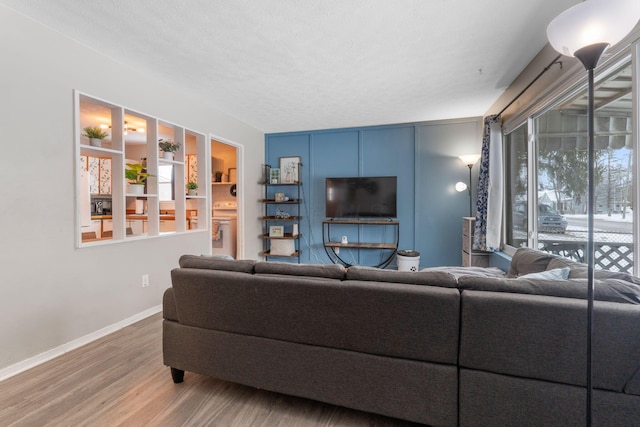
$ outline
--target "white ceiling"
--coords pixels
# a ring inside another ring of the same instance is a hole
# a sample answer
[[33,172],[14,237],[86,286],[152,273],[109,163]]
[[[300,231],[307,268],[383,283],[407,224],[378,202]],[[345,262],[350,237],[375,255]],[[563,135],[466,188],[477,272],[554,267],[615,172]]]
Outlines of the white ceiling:
[[4,4],[120,62],[133,66],[147,74],[202,98],[206,102],[264,132],[307,130],[435,120],[483,115],[501,93],[546,43],[546,25],[558,14],[580,0],[182,0],[0,0]]

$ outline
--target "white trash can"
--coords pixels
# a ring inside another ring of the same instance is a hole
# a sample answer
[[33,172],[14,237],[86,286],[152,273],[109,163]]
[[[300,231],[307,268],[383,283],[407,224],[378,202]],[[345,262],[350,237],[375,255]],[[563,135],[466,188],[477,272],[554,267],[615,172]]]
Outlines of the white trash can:
[[416,251],[410,250],[401,250],[397,252],[397,259],[398,271],[411,271],[415,272],[419,270],[420,258],[420,253]]

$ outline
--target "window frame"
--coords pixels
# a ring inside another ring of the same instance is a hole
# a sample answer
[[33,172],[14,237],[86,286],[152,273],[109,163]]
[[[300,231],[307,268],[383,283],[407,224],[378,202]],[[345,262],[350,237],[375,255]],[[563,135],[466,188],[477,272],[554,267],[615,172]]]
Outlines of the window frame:
[[[527,247],[538,248],[537,211],[538,174],[537,163],[538,146],[535,139],[536,131],[535,126],[536,120],[560,104],[582,92],[587,90],[587,77],[581,65],[582,72],[578,73],[574,70],[568,74],[567,80],[556,85],[543,101],[529,105],[513,115],[503,126],[503,145],[508,140],[507,136],[522,126],[526,126],[527,135],[528,163],[528,178],[527,201],[528,218],[527,233]],[[595,71],[595,80],[596,84],[604,80],[627,63],[631,61],[632,75],[632,121],[633,163],[632,167],[633,197],[632,209],[634,213],[640,211],[640,177],[638,173],[640,161],[640,144],[639,140],[640,112],[640,42],[636,42],[624,49],[619,50]],[[640,254],[640,217],[634,214],[633,225],[633,246],[634,254]],[[506,243],[508,224],[503,220],[501,250],[509,255],[513,255],[518,248]],[[507,200],[506,189],[503,198],[503,218],[507,218]],[[507,148],[503,146],[503,159],[502,163],[505,168],[509,164],[506,156]],[[633,274],[638,275],[640,271],[640,262],[634,262]]]

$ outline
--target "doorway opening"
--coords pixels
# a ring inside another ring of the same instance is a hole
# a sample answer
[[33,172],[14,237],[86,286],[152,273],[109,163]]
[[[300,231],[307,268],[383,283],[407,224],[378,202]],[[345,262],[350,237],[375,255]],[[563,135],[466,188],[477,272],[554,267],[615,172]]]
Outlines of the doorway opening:
[[238,213],[241,209],[240,202],[239,161],[240,157],[239,153],[240,147],[211,137],[211,180],[212,184],[211,199],[212,206],[211,243],[212,255],[226,255],[236,259],[242,256],[241,233],[238,224]]

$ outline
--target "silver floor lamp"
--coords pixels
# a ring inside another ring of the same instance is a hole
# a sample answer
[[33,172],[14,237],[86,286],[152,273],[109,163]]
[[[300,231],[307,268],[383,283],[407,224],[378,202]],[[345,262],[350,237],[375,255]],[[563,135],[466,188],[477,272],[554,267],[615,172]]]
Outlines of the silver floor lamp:
[[595,162],[594,137],[594,71],[602,55],[606,49],[622,40],[636,25],[640,17],[640,0],[587,0],[561,13],[548,25],[547,34],[549,41],[553,48],[562,54],[575,57],[581,61],[588,73],[588,207],[587,211],[588,223],[587,262],[588,266],[587,345],[587,375],[586,420],[587,426],[591,426],[593,417],[592,404],[592,360],[594,281],[594,218],[595,196],[594,168]]

